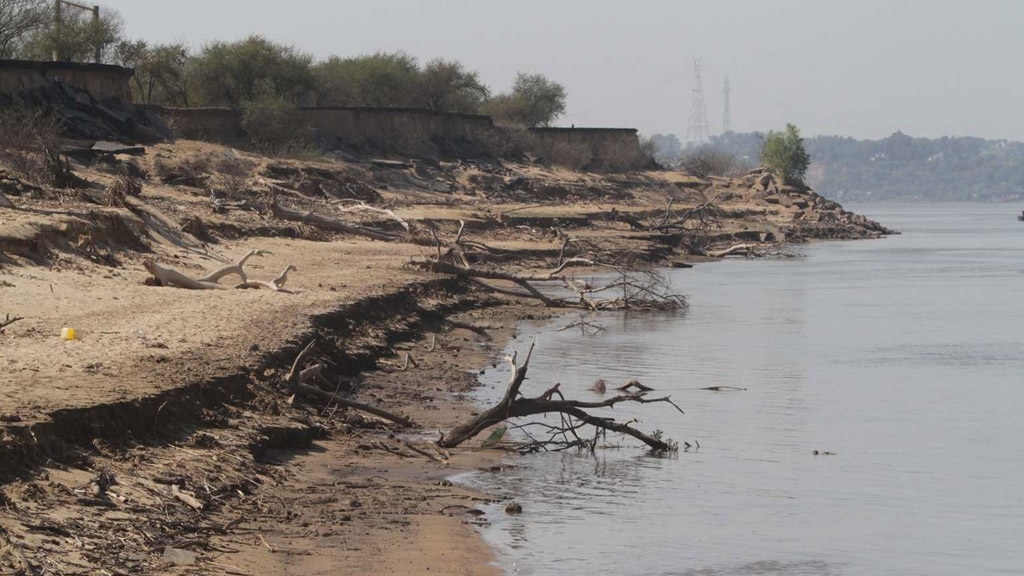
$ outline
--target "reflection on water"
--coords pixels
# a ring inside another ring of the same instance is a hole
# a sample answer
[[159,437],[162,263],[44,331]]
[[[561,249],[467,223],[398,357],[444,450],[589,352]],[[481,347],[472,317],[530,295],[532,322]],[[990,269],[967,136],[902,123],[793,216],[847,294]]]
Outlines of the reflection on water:
[[[524,504],[525,514],[511,518],[495,507],[485,536],[497,547],[509,572],[543,575],[582,573],[694,575],[812,574],[816,575],[937,574],[1016,574],[1024,568],[1024,503],[1019,496],[1024,483],[1024,421],[1019,414],[1024,403],[1024,227],[1006,206],[884,206],[862,206],[859,210],[906,234],[880,241],[826,243],[805,248],[805,259],[722,263],[673,272],[675,285],[691,296],[692,309],[686,315],[608,315],[600,319],[609,331],[597,337],[555,330],[562,324],[526,332],[515,346],[540,333],[526,391],[541,391],[557,381],[568,394],[585,399],[595,378],[621,383],[633,378],[670,394],[687,412],[683,417],[667,406],[617,406],[617,418],[638,418],[646,431],[661,427],[670,438],[700,442],[701,449],[655,459],[624,439],[622,448],[599,450],[596,456],[554,452],[517,458],[518,470],[474,475],[467,480],[516,498]],[[509,374],[506,366],[487,372],[493,386],[479,392],[484,403],[501,394]],[[717,385],[746,387],[746,392],[706,392],[698,388]],[[812,456],[815,449],[836,452],[835,456]]]

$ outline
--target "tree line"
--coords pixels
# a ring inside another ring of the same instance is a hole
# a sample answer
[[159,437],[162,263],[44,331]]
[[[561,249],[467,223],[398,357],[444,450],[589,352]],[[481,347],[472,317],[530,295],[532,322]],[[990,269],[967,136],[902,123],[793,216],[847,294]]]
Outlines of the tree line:
[[[929,138],[913,137],[898,131],[888,137],[876,140],[864,140],[840,136],[815,136],[805,140],[806,151],[814,158],[806,179],[819,193],[841,200],[1018,201],[1024,198],[1024,143],[1004,140],[990,140],[973,137],[951,137]],[[712,146],[741,158],[757,158],[766,138],[765,134],[756,133],[733,133],[713,138]]]
[[550,125],[565,112],[567,96],[564,86],[540,74],[519,72],[510,91],[496,93],[480,79],[479,74],[456,60],[440,58],[422,63],[405,52],[382,52],[352,56],[333,56],[320,60],[296,47],[278,43],[256,34],[236,41],[213,41],[195,51],[183,42],[154,43],[126,38],[122,19],[116,11],[102,10],[98,20],[80,11],[61,11],[60,25],[56,27],[51,0],[0,0],[0,57],[50,61],[52,54],[65,61],[86,62],[98,53],[102,61],[135,69],[132,85],[135,102],[173,106],[285,107],[306,106],[350,106],[419,108],[452,113],[488,114],[505,124],[529,127]]

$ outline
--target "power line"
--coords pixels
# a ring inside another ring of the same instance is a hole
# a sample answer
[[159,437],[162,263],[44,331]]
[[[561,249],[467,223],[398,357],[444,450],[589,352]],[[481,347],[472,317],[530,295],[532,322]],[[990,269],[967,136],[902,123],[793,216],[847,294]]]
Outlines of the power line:
[[730,99],[731,91],[730,81],[727,76],[724,81],[723,96],[724,96],[723,119],[723,124],[722,133],[725,134],[732,132],[731,105]]
[[705,104],[702,80],[702,62],[700,57],[693,57],[694,73],[694,84],[692,95],[690,117],[686,135],[686,143],[700,145],[707,143],[710,139],[710,128]]

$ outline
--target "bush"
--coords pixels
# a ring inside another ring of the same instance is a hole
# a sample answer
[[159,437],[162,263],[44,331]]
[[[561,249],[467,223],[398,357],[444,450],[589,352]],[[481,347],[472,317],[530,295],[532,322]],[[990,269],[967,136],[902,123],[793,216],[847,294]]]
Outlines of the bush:
[[734,174],[739,165],[736,156],[708,145],[704,145],[684,151],[679,163],[680,167],[686,172],[701,179],[711,176],[728,176]]
[[768,167],[785,182],[792,184],[803,184],[803,180],[810,163],[810,157],[805,150],[802,138],[797,127],[792,124],[787,124],[785,130],[781,132],[773,131],[769,132],[765,139],[761,152],[761,162]]
[[0,109],[0,163],[24,180],[37,184],[55,184],[49,165],[47,151],[57,150],[56,145],[59,134],[59,126],[54,119],[39,112],[17,107]]

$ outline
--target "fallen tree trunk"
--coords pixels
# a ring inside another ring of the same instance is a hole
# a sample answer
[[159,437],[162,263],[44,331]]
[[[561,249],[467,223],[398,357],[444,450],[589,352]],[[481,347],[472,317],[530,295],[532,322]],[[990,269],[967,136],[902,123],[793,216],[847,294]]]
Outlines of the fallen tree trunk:
[[395,241],[400,238],[395,235],[353,224],[337,219],[317,214],[312,211],[303,212],[287,208],[277,203],[277,190],[269,184],[270,191],[268,197],[267,207],[274,216],[285,220],[301,222],[329,230],[366,237],[377,240],[388,241]]
[[273,253],[262,250],[251,250],[240,258],[236,263],[216,270],[203,277],[194,279],[172,268],[165,268],[150,260],[144,261],[144,267],[161,286],[169,286],[193,290],[212,290],[216,289],[225,290],[230,287],[218,284],[220,279],[233,274],[239,276],[242,281],[233,287],[237,289],[246,288],[265,288],[280,292],[290,293],[283,288],[290,271],[297,269],[290,263],[279,276],[271,281],[249,280],[244,270],[245,263],[253,256],[261,256]]
[[648,398],[642,393],[621,395],[601,401],[591,402],[565,399],[557,385],[535,398],[527,398],[521,395],[521,387],[525,381],[534,346],[532,343],[526,357],[521,365],[517,364],[515,354],[510,358],[513,374],[506,392],[501,401],[471,420],[449,431],[436,443],[443,448],[453,448],[474,437],[489,428],[510,419],[542,414],[557,413],[568,417],[560,431],[566,433],[571,431],[576,439],[571,443],[578,446],[581,442],[575,432],[579,427],[572,419],[594,427],[601,431],[610,431],[627,435],[642,441],[653,450],[660,451],[674,450],[677,446],[669,440],[647,434],[633,427],[627,422],[618,422],[611,418],[592,415],[586,409],[610,408],[620,403],[668,403],[682,413],[681,409],[673,403],[669,397]]
[[326,391],[305,382],[309,380],[314,380],[322,376],[323,364],[317,364],[303,371],[302,366],[313,352],[317,340],[313,339],[299,354],[285,378],[289,393],[300,393],[308,395],[352,409],[370,414],[405,427],[415,427],[415,422],[409,418],[366,404],[354,401]]

